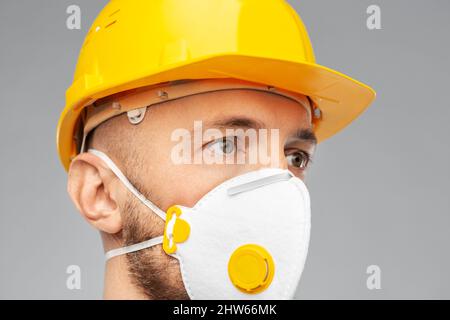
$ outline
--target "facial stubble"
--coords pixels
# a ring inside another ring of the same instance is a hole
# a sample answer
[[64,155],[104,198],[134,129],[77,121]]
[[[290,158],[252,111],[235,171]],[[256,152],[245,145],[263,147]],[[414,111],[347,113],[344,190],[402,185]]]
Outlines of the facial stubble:
[[[166,254],[163,250],[161,245],[155,246],[127,254],[128,270],[135,285],[142,290],[148,299],[161,300],[171,299],[175,300],[184,299],[189,299],[182,280],[178,260]],[[164,226],[164,221],[130,195],[128,199],[123,206],[122,211],[124,220],[124,224],[122,233],[125,246],[128,246],[148,240],[163,234]]]

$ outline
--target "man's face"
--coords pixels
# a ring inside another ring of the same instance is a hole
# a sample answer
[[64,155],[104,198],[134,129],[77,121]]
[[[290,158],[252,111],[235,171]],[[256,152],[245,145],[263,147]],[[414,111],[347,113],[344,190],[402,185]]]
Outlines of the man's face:
[[[136,126],[131,125],[125,115],[116,119],[125,130],[133,130],[133,140],[128,142],[133,145],[133,154],[128,154],[127,168],[123,168],[123,164],[118,163],[124,170],[133,184],[149,199],[164,210],[175,204],[192,207],[209,191],[226,180],[249,171],[265,167],[274,166],[290,170],[302,180],[305,176],[305,167],[314,151],[315,143],[307,110],[295,101],[275,94],[250,90],[227,90],[196,95],[152,106],[147,111],[144,121]],[[165,254],[160,245],[126,255],[135,282],[148,296],[158,299],[188,298],[181,277],[177,259]],[[164,222],[123,188],[124,201],[118,204],[123,218],[123,227],[122,234],[125,245],[130,245],[164,234]],[[174,160],[174,151],[180,144],[180,139],[174,139],[174,133],[181,129],[191,133],[192,143],[190,150],[191,163],[178,164]],[[238,143],[239,138],[228,134],[231,129],[253,130],[266,129],[267,139],[261,138],[251,142],[246,138],[244,143]],[[271,159],[270,163],[246,160],[236,164],[239,155],[249,154],[254,148],[267,148]],[[216,129],[216,135],[201,141],[200,145],[194,145],[194,123],[201,120],[203,132],[211,128]],[[194,163],[194,157],[199,154],[207,155],[232,160],[227,163]],[[271,143],[274,133],[276,129],[277,144]]]

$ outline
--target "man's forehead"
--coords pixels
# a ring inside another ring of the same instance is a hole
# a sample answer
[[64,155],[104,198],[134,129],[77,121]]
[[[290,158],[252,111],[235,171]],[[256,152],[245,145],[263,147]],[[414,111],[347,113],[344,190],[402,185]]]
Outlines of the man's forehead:
[[[254,89],[237,88],[235,89],[207,92],[204,94],[199,96],[200,100],[202,97],[208,97],[215,102],[215,105],[222,103],[227,106],[231,106],[244,112],[247,111],[253,113],[261,110],[261,114],[265,110],[284,112],[287,103],[300,108],[306,112],[306,118],[308,119],[308,123],[312,123],[312,113],[313,105],[308,97],[298,93],[287,93],[290,95],[285,95],[286,90],[284,92],[272,90],[265,91]],[[219,95],[223,99],[218,99]],[[269,99],[271,98],[275,98],[277,100]],[[228,97],[224,99],[223,97]],[[219,111],[223,112],[224,110]]]
[[123,113],[127,113],[130,122],[135,125],[140,123],[144,119],[146,110],[149,107],[170,101],[211,92],[243,89],[275,94],[295,101],[307,111],[310,123],[312,123],[312,114],[309,98],[301,94],[263,84],[232,78],[219,78],[215,79],[197,79],[194,81],[189,80],[171,81],[159,85],[136,89],[116,95],[97,101],[92,105],[87,107],[85,113],[84,120],[80,127],[82,131],[82,141],[81,150],[83,150],[84,142],[87,134],[97,126],[103,122],[113,117]]
[[205,94],[187,97],[177,106],[184,109],[183,114],[188,117],[179,120],[182,121],[194,118],[198,120],[202,120],[207,127],[245,127],[258,129],[262,128],[277,127],[285,126],[294,122],[297,125],[304,124],[312,127],[311,116],[311,105],[308,98],[304,97],[302,103],[285,96],[257,90],[246,90],[236,89],[232,90],[207,92]]

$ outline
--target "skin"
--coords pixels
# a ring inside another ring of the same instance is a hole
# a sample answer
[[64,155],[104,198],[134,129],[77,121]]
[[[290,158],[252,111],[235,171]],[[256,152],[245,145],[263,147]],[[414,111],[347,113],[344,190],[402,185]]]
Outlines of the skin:
[[[307,169],[296,168],[289,160],[295,155],[304,157],[304,153],[313,154],[317,143],[311,129],[308,111],[295,101],[272,93],[249,90],[235,89],[231,90],[205,93],[162,103],[148,108],[145,118],[138,126],[130,124],[125,114],[106,121],[96,129],[89,140],[89,146],[104,152],[114,161],[134,185],[149,199],[163,210],[175,204],[191,207],[204,195],[213,188],[226,180],[249,171],[274,165],[274,161],[270,164],[174,164],[171,158],[171,151],[179,141],[171,141],[171,135],[174,130],[181,128],[193,130],[195,120],[203,120],[203,129],[216,128],[225,134],[226,128],[244,128],[256,126],[267,129],[279,129],[279,150],[269,150],[278,155],[276,166],[290,170],[301,179],[305,179]],[[164,221],[137,200],[125,187],[100,158],[88,153],[81,153],[73,160],[69,169],[68,184],[69,195],[84,219],[100,232],[105,251],[146,240],[164,234]],[[106,262],[104,299],[188,299],[181,277],[177,260],[165,254],[160,245],[129,254],[116,257]],[[192,152],[211,152],[215,154],[224,150],[220,141],[204,141],[204,146]],[[244,148],[226,156],[236,156],[236,152],[245,152]]]

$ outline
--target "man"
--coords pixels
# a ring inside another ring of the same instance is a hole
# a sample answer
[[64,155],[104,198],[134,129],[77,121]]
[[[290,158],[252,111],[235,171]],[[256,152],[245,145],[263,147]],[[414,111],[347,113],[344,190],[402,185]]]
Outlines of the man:
[[[173,0],[143,1],[113,1],[107,5],[91,27],[81,51],[74,82],[67,92],[67,103],[58,127],[58,149],[62,161],[68,172],[68,192],[81,215],[100,232],[107,257],[104,297],[115,299],[260,298],[291,298],[302,270],[309,239],[309,198],[302,184],[317,143],[334,134],[355,119],[373,100],[374,92],[368,87],[337,72],[315,64],[312,48],[302,22],[292,8],[283,0],[254,1],[206,0],[177,1]],[[217,221],[214,231],[200,241],[195,250],[189,252],[201,235],[190,210],[201,210],[200,203],[207,207],[222,190],[228,192],[203,219],[203,225]],[[281,233],[291,228],[289,239],[301,238],[299,245],[283,252]],[[228,210],[229,216],[218,217],[220,209],[236,202],[242,196],[241,205]],[[243,247],[227,251],[233,237],[246,239]],[[249,210],[253,217],[244,224],[244,216]],[[190,252],[184,260],[174,253]],[[254,231],[268,239],[249,236]],[[194,264],[188,259],[200,253]],[[294,227],[305,225],[304,232]],[[285,218],[279,216],[284,211],[289,212]],[[245,181],[233,187],[233,181]],[[236,198],[231,191],[238,187]],[[296,224],[297,216],[304,218]],[[265,243],[261,247],[255,239]]]

